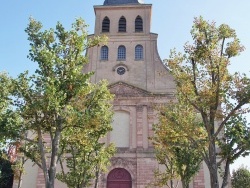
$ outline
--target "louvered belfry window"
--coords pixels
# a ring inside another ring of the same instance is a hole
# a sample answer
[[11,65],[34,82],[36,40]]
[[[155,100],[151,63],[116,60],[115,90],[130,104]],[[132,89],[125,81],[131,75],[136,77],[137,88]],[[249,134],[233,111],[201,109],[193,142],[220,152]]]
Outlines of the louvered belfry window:
[[137,16],[135,20],[135,32],[142,32],[143,30],[143,21],[141,17],[139,16]]
[[121,32],[126,32],[126,20],[124,16],[122,16],[119,21],[119,26],[118,31]]
[[110,21],[108,17],[107,16],[103,19],[102,26],[102,32],[109,32],[110,30]]

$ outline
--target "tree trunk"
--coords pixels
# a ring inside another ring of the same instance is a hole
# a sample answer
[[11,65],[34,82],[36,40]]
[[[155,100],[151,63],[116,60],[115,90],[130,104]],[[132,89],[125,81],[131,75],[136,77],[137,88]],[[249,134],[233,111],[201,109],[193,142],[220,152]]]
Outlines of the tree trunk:
[[227,186],[228,182],[229,168],[229,160],[226,160],[225,171],[224,172],[223,181],[221,187],[221,188],[225,188]]
[[189,184],[184,182],[183,180],[182,182],[182,188],[189,188]]
[[183,177],[181,174],[181,178],[182,188],[189,188],[189,180],[188,182],[185,178],[185,174],[183,174]]
[[41,165],[44,175],[45,182],[46,188],[51,188],[50,185],[50,180],[48,171],[47,167],[45,154],[43,142],[42,136],[42,132],[39,126],[38,126],[37,130],[38,136],[38,144],[39,150],[41,157],[41,164],[43,165]]
[[174,188],[173,180],[170,180],[170,187],[173,188]]
[[95,179],[95,184],[94,188],[98,188],[99,174],[99,169],[96,165]]
[[52,141],[51,145],[52,149],[51,155],[51,159],[49,171],[49,175],[50,187],[47,188],[54,188],[54,186],[56,175],[56,168],[58,157],[59,145],[61,133],[62,127],[62,119],[59,115],[58,119],[59,121],[58,126],[55,132],[55,135],[53,139],[51,139]]
[[21,165],[22,163],[21,168],[19,175],[18,182],[18,188],[21,188],[22,184],[23,172],[24,164],[25,162],[24,157],[21,157]]
[[210,178],[211,188],[219,188],[218,175],[217,169],[218,169],[216,158],[216,150],[214,138],[211,142],[210,140],[209,149],[209,162],[208,166],[210,175]]

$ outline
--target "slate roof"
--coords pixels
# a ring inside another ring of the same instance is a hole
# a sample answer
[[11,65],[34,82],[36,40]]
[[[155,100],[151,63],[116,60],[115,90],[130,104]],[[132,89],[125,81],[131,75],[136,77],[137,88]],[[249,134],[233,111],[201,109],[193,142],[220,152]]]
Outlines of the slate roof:
[[132,4],[142,4],[139,2],[143,2],[140,0],[105,0],[103,5],[108,5],[106,6],[113,5],[117,5]]

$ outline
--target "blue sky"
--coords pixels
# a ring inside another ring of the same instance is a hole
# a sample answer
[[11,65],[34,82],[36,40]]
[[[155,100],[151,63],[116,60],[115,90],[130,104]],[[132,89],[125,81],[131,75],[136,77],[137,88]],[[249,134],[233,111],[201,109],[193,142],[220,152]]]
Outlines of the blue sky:
[[[182,51],[184,43],[191,40],[190,32],[194,17],[202,16],[207,20],[214,21],[218,24],[226,23],[235,29],[240,40],[246,49],[241,55],[233,59],[230,68],[231,73],[237,71],[246,73],[250,78],[250,36],[250,1],[248,0],[194,0],[143,0],[148,4],[153,4],[152,21],[151,31],[158,34],[158,50],[162,59],[168,58],[170,49],[176,48],[178,51]],[[27,26],[28,20],[30,16],[42,22],[46,29],[54,26],[58,20],[68,29],[76,17],[82,17],[89,26],[89,34],[93,33],[95,14],[94,16],[93,5],[102,5],[105,0],[47,0],[37,1],[27,0],[23,1],[11,0],[6,0],[1,2],[0,11],[0,71],[7,71],[11,76],[15,77],[21,72],[28,70],[32,73],[35,69],[35,63],[29,61],[27,58],[29,47],[29,43],[27,40],[27,36],[24,30]],[[233,170],[242,164],[250,166],[250,157],[242,158],[232,166]]]

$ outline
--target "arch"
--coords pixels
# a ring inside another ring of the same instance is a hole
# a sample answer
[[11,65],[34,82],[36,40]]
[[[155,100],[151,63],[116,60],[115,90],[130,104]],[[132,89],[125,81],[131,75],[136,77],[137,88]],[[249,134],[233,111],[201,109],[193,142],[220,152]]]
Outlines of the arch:
[[116,168],[112,170],[111,170],[109,174],[108,173],[107,182],[107,188],[132,188],[132,179],[130,174],[126,169],[122,168]]
[[125,60],[126,58],[126,50],[125,46],[121,45],[118,47],[117,59],[120,60]]
[[109,48],[105,45],[106,46],[102,46],[101,49],[101,55],[100,59],[103,60],[108,60],[109,50]]
[[141,45],[136,45],[135,50],[135,60],[142,60],[143,58],[143,46]]
[[135,20],[135,32],[142,32],[143,30],[143,21],[141,17],[141,16],[138,15]]
[[109,32],[110,30],[110,20],[107,16],[103,19],[102,24],[102,32]]
[[120,66],[125,67],[127,72],[128,70],[129,72],[129,68],[126,64],[122,63],[118,63],[120,64],[115,65],[112,70],[115,71],[116,71],[116,69]]
[[119,24],[118,31],[121,32],[126,32],[126,19],[123,15],[119,20]]

